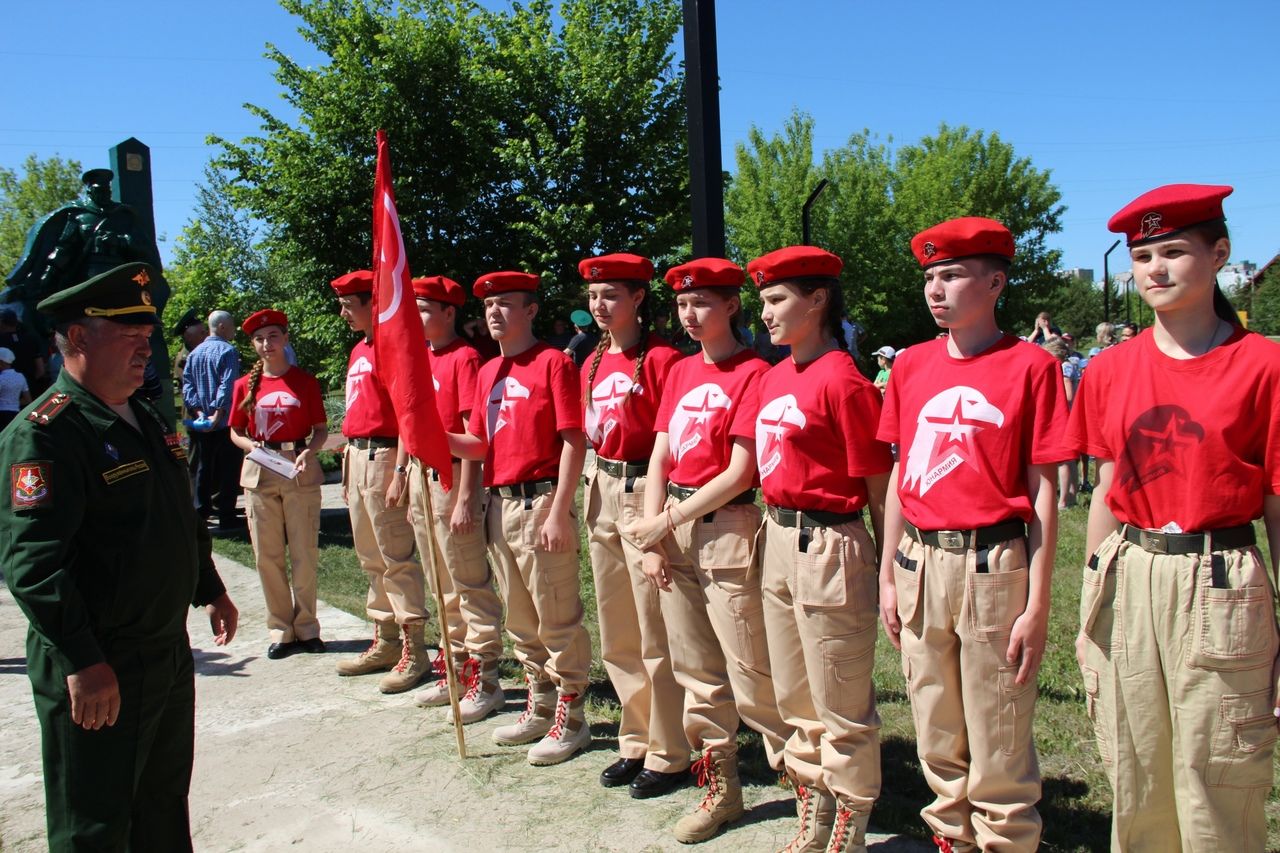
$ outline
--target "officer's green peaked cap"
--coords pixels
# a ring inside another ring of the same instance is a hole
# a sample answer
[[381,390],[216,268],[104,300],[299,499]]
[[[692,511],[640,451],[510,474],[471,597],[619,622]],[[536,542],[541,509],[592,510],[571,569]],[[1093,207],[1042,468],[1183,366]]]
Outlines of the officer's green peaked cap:
[[53,316],[56,323],[68,322],[88,317],[101,317],[123,324],[149,324],[158,322],[157,312],[153,302],[151,287],[159,278],[159,273],[149,264],[133,262],[115,268],[47,297],[38,304],[37,309]]

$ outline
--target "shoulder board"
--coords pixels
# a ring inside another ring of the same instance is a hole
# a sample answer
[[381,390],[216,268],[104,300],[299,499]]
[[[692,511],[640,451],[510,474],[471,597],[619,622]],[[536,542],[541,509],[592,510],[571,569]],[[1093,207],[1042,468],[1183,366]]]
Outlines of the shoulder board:
[[72,402],[71,397],[63,392],[55,392],[45,398],[33,409],[29,412],[26,418],[30,422],[41,425],[46,425],[68,408]]

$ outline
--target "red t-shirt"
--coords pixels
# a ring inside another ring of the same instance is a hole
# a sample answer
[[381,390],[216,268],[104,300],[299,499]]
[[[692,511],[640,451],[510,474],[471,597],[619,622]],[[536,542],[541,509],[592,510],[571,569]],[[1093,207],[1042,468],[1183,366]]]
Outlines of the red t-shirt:
[[470,411],[475,398],[476,380],[480,364],[478,351],[462,338],[458,338],[439,350],[435,350],[428,346],[428,361],[432,374],[437,408],[445,431],[459,434],[465,430],[465,417]]
[[[655,431],[668,433],[670,460],[669,481],[685,487],[701,487],[727,467],[731,456],[732,438],[739,437],[755,439],[755,415],[758,409],[758,379],[770,366],[750,349],[717,364],[708,364],[700,352],[678,360],[669,373],[655,425]],[[757,475],[752,485],[759,485]]]
[[390,398],[376,371],[374,348],[366,338],[355,345],[350,356],[346,384],[346,412],[342,431],[347,438],[372,437],[394,438],[398,436],[398,426]]
[[[654,422],[670,368],[683,356],[655,334],[648,337],[647,348],[638,383],[632,384],[638,345],[619,353],[604,352],[596,371],[595,379],[591,386],[591,400],[586,406],[584,421],[586,433],[598,455],[605,459],[635,462],[648,461],[654,444]],[[590,356],[581,369],[581,383],[587,385],[594,356]]]
[[1065,442],[1067,408],[1059,363],[1043,349],[1007,335],[972,359],[949,356],[946,339],[936,339],[909,348],[893,364],[877,436],[881,441],[899,444],[899,496],[904,517],[922,530],[967,529],[990,526],[1015,516],[1029,522],[1033,511],[1027,488],[1027,466],[1062,462],[1073,457]]
[[485,486],[509,485],[525,481],[558,477],[562,442],[560,430],[582,430],[582,400],[577,368],[567,355],[539,341],[532,347],[514,358],[502,357],[494,358],[480,367],[468,427],[471,433],[489,441],[484,470]]
[[302,441],[308,439],[315,425],[327,422],[320,385],[313,375],[295,366],[279,377],[262,376],[255,399],[252,420],[241,406],[248,393],[248,375],[241,377],[234,384],[229,426],[257,441],[285,442]]
[[1249,523],[1262,515],[1264,496],[1280,493],[1280,346],[1240,328],[1220,346],[1198,358],[1179,360],[1160,353],[1149,330],[1090,359],[1072,411],[1068,440],[1078,451],[1116,463],[1106,503],[1120,522],[1171,532],[1200,532]]
[[865,476],[887,473],[893,465],[889,446],[874,438],[882,409],[881,392],[859,372],[849,354],[838,349],[800,366],[788,357],[767,371],[757,385],[761,405],[755,423],[756,453],[764,499],[770,505],[793,509],[853,513],[868,504]]

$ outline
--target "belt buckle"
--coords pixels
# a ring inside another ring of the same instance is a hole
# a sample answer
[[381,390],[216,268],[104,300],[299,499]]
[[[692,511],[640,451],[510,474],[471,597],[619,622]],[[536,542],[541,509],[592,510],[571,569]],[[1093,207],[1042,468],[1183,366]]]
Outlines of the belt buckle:
[[1141,530],[1139,534],[1140,546],[1146,551],[1159,554],[1168,554],[1168,537],[1162,533]]
[[942,530],[938,530],[937,534],[939,546],[945,549],[956,549],[965,548],[965,531]]

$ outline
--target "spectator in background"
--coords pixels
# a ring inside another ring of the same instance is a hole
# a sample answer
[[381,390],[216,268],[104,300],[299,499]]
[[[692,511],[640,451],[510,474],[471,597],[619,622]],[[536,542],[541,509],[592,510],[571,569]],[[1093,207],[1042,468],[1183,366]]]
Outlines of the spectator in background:
[[176,388],[180,391],[183,373],[186,361],[191,351],[203,341],[206,335],[204,323],[200,320],[197,309],[191,308],[181,316],[172,329],[171,334],[180,338],[183,344],[182,348],[175,355],[173,361],[173,376]]
[[12,367],[15,356],[11,349],[0,347],[0,429],[6,427],[23,407],[30,403],[31,397],[26,378]]
[[240,373],[240,357],[231,342],[235,333],[233,318],[227,311],[217,310],[208,316],[209,335],[189,355],[183,373],[182,393],[184,405],[194,417],[188,426],[193,451],[196,457],[195,474],[195,503],[198,514],[206,521],[216,513],[220,528],[227,529],[237,527],[236,502],[240,492],[239,479],[242,455],[232,442],[229,430],[229,418],[234,384]]
[[859,358],[859,343],[865,335],[865,329],[859,324],[851,319],[850,315],[846,312],[841,321],[841,328],[847,349],[856,362]]
[[[1096,330],[1096,337],[1099,350],[1112,346],[1116,343],[1115,334],[1115,326],[1108,322],[1104,322],[1097,325]],[[1096,353],[1091,352],[1090,357]]]
[[574,333],[570,332],[568,324],[564,319],[556,318],[553,322],[553,333],[547,337],[547,343],[556,349],[563,350],[567,348],[574,337]]
[[1126,322],[1119,327],[1119,333],[1118,342],[1124,342],[1130,340],[1138,334],[1139,330],[1138,326],[1131,322]]
[[599,332],[589,313],[578,308],[569,316],[576,332],[563,351],[573,359],[579,369],[595,348],[599,340]]
[[0,345],[11,350],[14,356],[12,367],[26,379],[29,390],[33,393],[42,392],[49,383],[46,368],[45,349],[39,340],[20,326],[16,312],[10,309],[0,310]]
[[891,347],[886,345],[882,347],[875,352],[879,368],[873,384],[883,394],[888,384],[893,363],[898,353]]
[[1062,335],[1060,329],[1053,325],[1050,313],[1042,310],[1037,316],[1033,330],[1026,339],[1032,344],[1043,345],[1050,337]]
[[1068,348],[1068,358],[1078,365],[1082,357],[1081,353],[1075,350],[1076,341],[1074,336],[1069,333],[1064,332],[1061,336],[1061,338]]
[[[1065,395],[1068,408],[1072,405],[1081,374],[1080,367],[1070,359],[1070,350],[1065,340],[1059,336],[1051,336],[1041,346],[1058,360],[1061,365]],[[1058,509],[1073,508],[1077,504],[1078,482],[1078,471],[1075,459],[1058,464]]]
[[478,352],[482,362],[497,356],[500,352],[498,344],[490,337],[488,328],[483,318],[472,318],[462,323],[462,335]]

